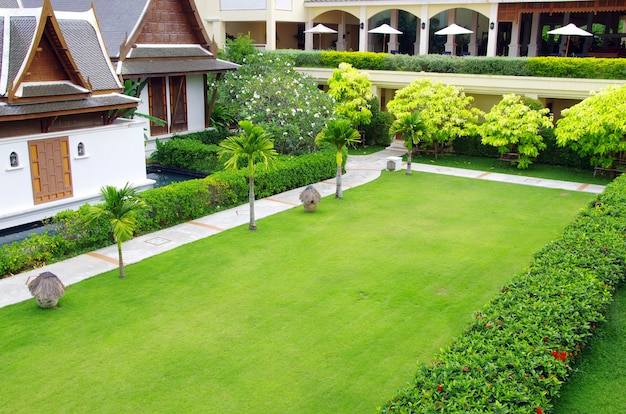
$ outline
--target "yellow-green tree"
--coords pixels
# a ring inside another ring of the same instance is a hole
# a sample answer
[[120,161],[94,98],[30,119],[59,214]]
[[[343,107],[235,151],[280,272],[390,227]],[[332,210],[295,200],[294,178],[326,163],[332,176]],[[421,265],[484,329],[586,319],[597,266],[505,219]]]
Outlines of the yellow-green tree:
[[620,87],[616,86],[610,86],[591,96],[571,107],[562,111],[562,118],[558,120],[555,132],[557,144],[561,146],[567,145],[583,157],[589,157],[592,165],[604,168],[610,168],[621,152],[626,151],[626,85]]
[[425,125],[425,133],[421,141],[428,145],[439,144],[443,145],[458,137],[475,134],[478,118],[482,113],[479,109],[472,107],[473,98],[466,95],[461,89],[451,85],[446,85],[439,82],[433,82],[428,79],[417,80],[397,91],[394,98],[387,105],[387,109],[396,119],[400,119],[403,115],[418,112]]
[[350,120],[353,127],[358,127],[361,125],[366,125],[370,123],[372,116],[370,101],[373,99],[372,86],[366,73],[360,72],[348,63],[341,63],[333,72],[332,77],[328,79],[328,93],[336,102],[335,114],[339,116]]
[[336,192],[335,197],[341,199],[342,197],[342,179],[343,149],[348,145],[358,142],[360,138],[360,134],[351,125],[349,120],[345,119],[336,119],[328,122],[326,126],[317,136],[315,141],[318,146],[325,144],[330,144],[336,148],[336,162],[337,166],[336,187]]
[[478,129],[483,144],[497,147],[499,153],[519,153],[519,160],[516,168],[525,169],[532,163],[531,159],[539,156],[539,151],[545,149],[546,145],[541,134],[542,130],[553,127],[552,118],[547,108],[533,109],[528,105],[525,97],[513,94],[503,95],[500,102],[492,107],[489,113],[485,114],[485,121]]

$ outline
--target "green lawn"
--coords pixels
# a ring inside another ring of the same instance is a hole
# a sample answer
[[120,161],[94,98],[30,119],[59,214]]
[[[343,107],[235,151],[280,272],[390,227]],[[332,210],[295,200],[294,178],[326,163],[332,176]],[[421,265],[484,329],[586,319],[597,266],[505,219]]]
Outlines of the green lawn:
[[563,388],[561,398],[556,402],[554,413],[559,414],[610,414],[624,412],[626,405],[626,396],[624,392],[626,388],[626,353],[626,286],[622,286],[615,294],[607,316],[607,322],[600,325],[588,349],[586,349],[581,360],[574,367],[574,372]]
[[380,179],[345,192],[343,201],[325,197],[314,215],[297,208],[258,221],[259,231],[250,233],[244,225],[127,267],[127,280],[120,280],[115,270],[69,287],[57,310],[39,310],[33,300],[0,309],[0,382],[3,386],[0,413],[62,412],[73,413],[371,413],[411,379],[418,362],[427,362],[471,321],[472,315],[529,262],[531,255],[556,236],[594,195],[429,174],[384,173]]

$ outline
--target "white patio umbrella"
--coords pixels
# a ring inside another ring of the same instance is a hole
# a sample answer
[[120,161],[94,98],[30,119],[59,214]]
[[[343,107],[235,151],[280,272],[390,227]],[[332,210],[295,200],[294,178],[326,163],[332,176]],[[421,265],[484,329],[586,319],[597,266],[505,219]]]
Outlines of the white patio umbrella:
[[368,29],[368,33],[379,34],[383,34],[383,52],[385,51],[386,41],[386,37],[389,33],[389,35],[394,34],[403,34],[402,32],[396,29],[385,23],[373,29],[369,30]]
[[[446,36],[450,35],[454,36],[462,34],[470,34],[474,32],[454,23],[444,28],[439,30],[434,33],[436,35],[446,35]],[[451,51],[452,55],[455,55],[455,47],[456,49],[455,43],[453,38],[453,50]]]
[[308,33],[319,34],[319,48],[321,51],[322,43],[322,35],[326,33],[337,33],[337,31],[322,24],[318,24],[316,25],[310,29],[304,31],[304,33]]
[[593,34],[582,29],[581,29],[572,23],[568,24],[568,25],[555,29],[548,31],[547,34],[556,35],[566,35],[567,37],[566,49],[565,56],[568,56],[568,53],[570,41],[570,36],[593,36]]
[[473,33],[473,31],[465,28],[454,23],[444,28],[439,30],[434,33],[436,35],[450,35],[469,34]]

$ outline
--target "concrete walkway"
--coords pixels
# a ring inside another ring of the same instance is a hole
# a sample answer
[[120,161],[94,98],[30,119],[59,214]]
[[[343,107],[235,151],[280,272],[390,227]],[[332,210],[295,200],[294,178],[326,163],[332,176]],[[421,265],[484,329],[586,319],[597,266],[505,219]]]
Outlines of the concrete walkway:
[[[247,224],[249,220],[248,204],[246,204],[133,239],[123,245],[124,264],[131,264],[191,242],[213,235],[228,229]],[[29,277],[33,278],[45,271],[50,271],[59,277],[66,286],[113,269],[118,267],[116,246],[111,246],[8,278],[0,279],[0,308],[33,298],[25,285]],[[602,193],[604,186],[559,181],[423,164],[413,162],[412,171],[432,173],[542,187],[594,193]],[[387,149],[370,155],[347,157],[346,173],[343,177],[342,188],[346,190],[375,180],[387,166],[387,158],[393,156],[402,156],[406,151],[403,147],[392,146]],[[257,220],[289,209],[301,204],[298,196],[304,188],[300,188],[255,201],[255,213]],[[331,179],[314,185],[323,197],[335,194],[335,179]]]

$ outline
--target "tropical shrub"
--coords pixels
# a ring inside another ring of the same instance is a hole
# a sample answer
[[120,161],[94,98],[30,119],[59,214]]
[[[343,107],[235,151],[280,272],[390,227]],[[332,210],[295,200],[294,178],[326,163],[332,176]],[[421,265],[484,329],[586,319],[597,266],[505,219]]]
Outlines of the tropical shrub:
[[390,144],[391,138],[389,135],[389,129],[393,121],[393,116],[387,112],[380,112],[380,105],[377,98],[370,100],[372,114],[372,118],[369,124],[363,126],[364,137],[365,141],[362,144],[382,146],[386,146]]
[[535,255],[529,267],[514,278],[509,285],[503,286],[500,294],[475,315],[474,321],[446,348],[439,353],[432,362],[419,368],[410,385],[400,391],[381,408],[381,412],[407,413],[430,412],[475,412],[542,413],[549,410],[563,382],[567,380],[573,364],[593,334],[598,323],[602,322],[613,291],[626,277],[626,245],[624,241],[625,218],[622,213],[626,207],[626,176],[621,176],[606,187],[593,203],[582,210],[578,218],[566,228],[562,236],[547,245]]
[[333,118],[335,104],[332,98],[318,88],[316,82],[308,76],[295,71],[292,60],[276,54],[265,54],[259,53],[248,57],[238,71],[225,75],[218,99],[219,105],[229,105],[239,115],[239,119],[249,120],[254,124],[262,127],[274,137],[274,146],[279,153],[293,155],[308,153],[315,150],[314,138],[324,126],[325,121]]
[[157,163],[162,165],[209,173],[209,174],[223,169],[223,164],[219,161],[217,153],[219,149],[218,145],[206,145],[201,142],[194,139],[172,139],[164,143],[157,140],[157,150],[151,155],[151,159]]
[[372,93],[372,85],[368,78],[367,73],[361,72],[354,68],[348,63],[341,63],[338,68],[334,70],[332,76],[328,80],[328,94],[336,101],[335,113],[336,115],[350,120],[353,126],[359,128],[360,126],[369,124],[372,118],[371,103],[374,97]]

